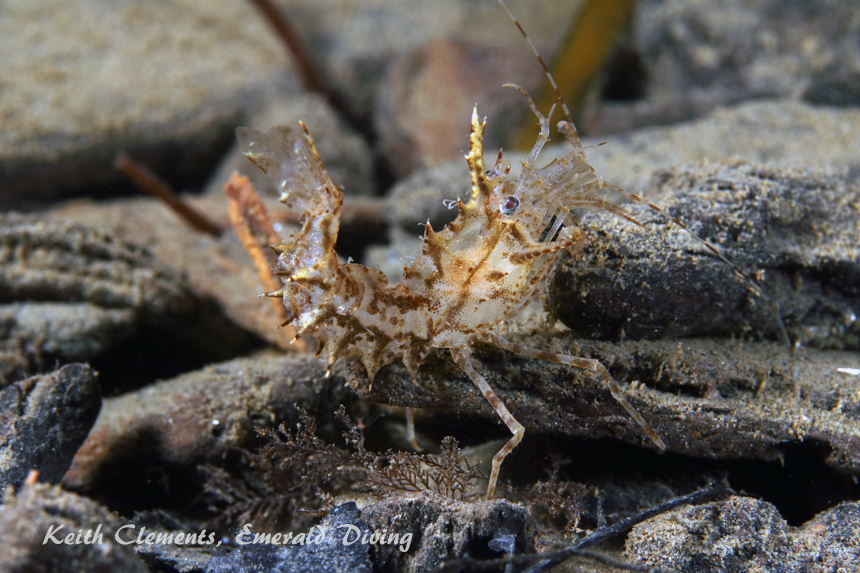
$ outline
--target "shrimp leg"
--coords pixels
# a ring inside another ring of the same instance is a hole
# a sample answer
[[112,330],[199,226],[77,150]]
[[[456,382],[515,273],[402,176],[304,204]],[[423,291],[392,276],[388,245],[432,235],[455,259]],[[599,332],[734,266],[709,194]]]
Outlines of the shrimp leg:
[[661,452],[665,451],[666,445],[652,428],[627,400],[618,384],[609,373],[603,364],[597,360],[570,356],[562,354],[534,349],[520,344],[514,343],[500,336],[491,334],[484,338],[486,342],[500,348],[523,356],[561,364],[569,365],[597,373],[607,384],[612,395],[628,413],[639,425]]
[[491,500],[494,494],[500,467],[505,457],[521,442],[524,432],[524,427],[518,422],[491,388],[483,376],[476,371],[474,359],[470,357],[468,350],[462,349],[450,349],[452,356],[481,392],[513,434],[512,438],[494,455],[492,462],[492,467],[486,496],[486,500]]

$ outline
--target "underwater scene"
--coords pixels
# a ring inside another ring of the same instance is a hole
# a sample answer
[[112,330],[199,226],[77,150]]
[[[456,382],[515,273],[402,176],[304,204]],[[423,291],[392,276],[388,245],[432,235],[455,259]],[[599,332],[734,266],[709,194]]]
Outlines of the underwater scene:
[[168,2],[88,0],[1,0],[0,10],[0,501],[0,572],[130,571],[184,573],[252,572],[617,571],[731,572],[854,571],[860,562],[860,129],[860,12],[850,0],[172,0]]

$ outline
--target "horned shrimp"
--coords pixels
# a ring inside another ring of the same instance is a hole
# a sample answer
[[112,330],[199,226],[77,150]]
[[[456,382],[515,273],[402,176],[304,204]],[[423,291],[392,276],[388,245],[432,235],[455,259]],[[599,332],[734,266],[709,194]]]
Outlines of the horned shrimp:
[[[275,273],[282,277],[283,287],[266,294],[283,300],[290,316],[287,321],[303,339],[318,341],[317,356],[324,355],[330,369],[340,358],[356,358],[365,366],[371,384],[379,368],[400,358],[415,381],[419,367],[432,348],[445,348],[482,393],[513,435],[493,458],[486,498],[492,499],[503,459],[521,442],[525,430],[486,381],[470,351],[477,342],[488,344],[518,354],[587,370],[601,377],[617,400],[661,452],[666,449],[662,440],[627,400],[619,385],[599,361],[534,349],[507,340],[495,332],[497,326],[526,305],[546,281],[561,252],[582,250],[585,238],[570,212],[580,208],[602,209],[637,223],[621,208],[607,202],[597,194],[608,189],[638,201],[645,201],[599,179],[590,165],[570,115],[560,96],[545,117],[522,88],[508,83],[523,94],[539,122],[540,134],[518,173],[503,165],[501,150],[492,169],[486,169],[483,154],[483,138],[486,122],[479,119],[477,107],[472,110],[468,162],[472,191],[466,203],[457,200],[458,217],[438,233],[428,222],[424,229],[422,254],[405,267],[402,282],[392,285],[380,270],[353,263],[341,264],[335,251],[344,194],[328,175],[307,128],[300,121],[298,130],[278,125],[266,133],[242,127],[237,132],[244,154],[268,175],[281,195],[281,202],[301,216],[301,230],[289,241],[271,247],[279,254]],[[536,162],[550,135],[550,119],[560,101],[567,119],[557,125],[572,147],[568,153],[539,168]],[[692,234],[722,260],[747,277],[710,244]],[[553,78],[546,74],[558,94]],[[751,288],[761,294],[753,282]]]

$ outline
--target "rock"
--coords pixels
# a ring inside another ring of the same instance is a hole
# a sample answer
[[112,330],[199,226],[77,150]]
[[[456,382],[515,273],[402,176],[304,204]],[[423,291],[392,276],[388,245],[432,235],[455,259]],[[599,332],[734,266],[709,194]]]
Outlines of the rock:
[[108,309],[88,303],[17,303],[0,306],[0,354],[9,357],[0,361],[0,387],[35,370],[42,370],[44,365],[58,360],[64,362],[87,360],[101,354],[127,337],[134,330],[135,314],[132,309]]
[[844,502],[819,514],[794,533],[801,546],[808,549],[799,556],[805,563],[813,563],[822,567],[838,571],[840,567],[850,567],[860,561],[860,540],[857,535],[860,530],[860,505],[856,502]]
[[[430,5],[406,5],[396,0],[376,0],[371,8],[335,1],[291,0],[287,5],[287,12],[316,60],[324,62],[324,71],[339,92],[345,95],[359,114],[369,115],[373,111],[376,97],[387,66],[396,56],[421,48],[443,38],[460,38],[476,45],[491,46],[511,46],[528,52],[524,41],[503,10],[495,3],[462,3],[455,0],[443,0]],[[548,57],[567,31],[565,23],[570,21],[581,5],[577,2],[555,1],[537,4],[521,0],[507,3],[541,52]],[[505,75],[493,81],[499,86],[507,82],[521,83],[522,79]],[[468,115],[473,101],[466,110],[457,110]]]
[[[793,101],[766,101],[748,103],[716,110],[705,118],[668,127],[652,127],[627,135],[584,139],[588,161],[603,179],[627,191],[658,202],[665,199],[657,194],[653,182],[656,175],[669,168],[705,161],[724,164],[739,161],[765,164],[774,167],[798,167],[847,169],[852,175],[860,164],[851,150],[860,147],[860,110],[820,108]],[[398,224],[411,233],[416,226],[429,218],[436,229],[451,220],[456,213],[443,206],[443,200],[469,197],[470,188],[469,175],[465,160],[459,158],[438,166],[417,171],[396,184],[387,197],[391,224]],[[543,148],[538,164],[545,164],[570,151],[570,145],[565,142]],[[515,171],[519,169],[523,154],[505,152],[503,161]],[[493,150],[485,149],[485,161],[493,158]]]
[[12,330],[8,338],[24,341],[36,339],[41,336],[48,335],[41,345],[40,351],[49,355],[59,355],[66,359],[85,359],[100,353],[105,346],[121,340],[133,317],[133,311],[129,309],[108,309],[87,303],[38,303],[26,304],[17,303],[0,306],[0,320]]
[[101,404],[101,397],[95,372],[84,364],[71,364],[49,374],[33,377],[11,385],[0,392],[0,491],[10,486],[18,488],[31,470],[37,470],[42,481],[57,484],[67,471],[76,452],[85,439],[97,417]]
[[535,524],[523,507],[505,500],[484,501],[474,503],[460,502],[427,493],[414,496],[397,496],[363,507],[361,515],[371,530],[410,535],[411,546],[405,551],[397,544],[371,546],[371,556],[377,567],[387,570],[417,573],[435,571],[444,562],[466,557],[481,559],[534,552]]
[[[0,350],[11,359],[1,370],[7,382],[38,370],[40,361],[53,359],[101,359],[108,346],[145,330],[183,345],[186,353],[215,359],[232,356],[258,341],[225,318],[225,313],[214,304],[210,293],[225,284],[240,286],[220,296],[241,309],[262,302],[255,299],[254,272],[241,266],[225,255],[206,256],[219,248],[217,241],[195,240],[196,235],[178,226],[162,206],[151,200],[147,211],[134,201],[124,209],[96,207],[91,204],[68,206],[58,211],[77,215],[82,224],[70,222],[64,215],[35,217],[11,213],[0,217],[0,302],[28,301],[25,310],[15,310],[14,326],[9,314],[0,330],[5,339]],[[177,259],[160,262],[145,245],[147,237],[141,228],[160,238]],[[191,291],[182,264],[186,257],[196,257],[197,265],[188,265],[194,272],[204,266],[209,275]],[[73,312],[70,306],[41,307],[63,312],[48,317],[34,304],[78,304]],[[244,263],[248,257],[234,235],[233,256]],[[130,227],[129,242],[109,224]],[[267,324],[273,332],[277,324],[270,306]],[[104,379],[110,388],[123,385],[123,380]],[[155,217],[159,225],[146,229]],[[184,241],[172,240],[184,232]],[[208,280],[208,276],[223,277],[217,281]],[[182,250],[191,243],[195,249]],[[231,298],[235,291],[243,296]],[[111,334],[110,339],[97,338]]]
[[398,228],[394,228],[390,234],[392,240],[390,246],[371,246],[366,251],[363,265],[380,269],[387,277],[390,284],[396,284],[402,280],[404,266],[409,264],[411,260],[422,253],[423,237],[413,237]]
[[205,555],[191,549],[151,545],[142,546],[139,551],[185,571],[205,571],[212,573],[227,571],[317,571],[376,570],[422,572],[435,570],[444,562],[468,557],[479,559],[534,551],[535,524],[523,506],[504,500],[474,503],[455,501],[430,492],[402,494],[391,494],[383,500],[364,505],[359,512],[356,502],[347,502],[334,507],[320,525],[291,532],[278,528],[243,533],[235,530],[231,540],[247,542],[227,548],[214,548]]
[[368,556],[371,546],[361,541],[361,537],[369,533],[367,526],[361,519],[357,506],[353,501],[334,507],[325,520],[311,532],[307,532],[304,544],[279,546],[273,542],[253,544],[253,536],[246,540],[251,544],[236,548],[231,552],[214,555],[209,563],[205,573],[257,573],[270,572],[287,573],[313,571],[336,573],[351,571],[358,573],[369,573],[374,569]]
[[[544,328],[523,336],[514,323],[504,337],[532,348],[599,360],[626,389],[627,398],[661,437],[670,451],[707,459],[756,459],[767,461],[780,459],[784,448],[803,443],[818,452],[828,465],[848,474],[860,474],[860,401],[860,378],[836,372],[836,367],[860,368],[860,363],[851,353],[807,349],[793,359],[788,349],[775,343],[734,342],[720,339],[602,343],[580,340],[565,330]],[[519,422],[530,432],[554,433],[595,438],[609,437],[652,448],[645,434],[612,397],[602,380],[579,369],[513,355],[477,344],[475,355],[484,368],[482,374]],[[416,383],[399,361],[381,369],[370,388],[363,367],[352,363],[346,370],[348,383],[362,399],[393,405],[437,409],[502,421],[445,350],[433,352],[421,365]]]
[[850,569],[860,560],[860,506],[855,502],[843,503],[820,514],[800,528],[789,527],[772,504],[748,497],[733,497],[726,501],[682,508],[660,515],[634,527],[626,540],[625,555],[634,562],[651,567],[671,568],[682,572],[703,571],[716,572],[833,570]]
[[296,405],[311,411],[334,411],[346,392],[336,376],[326,379],[324,367],[315,359],[292,356],[257,356],[219,364],[116,397],[106,398],[102,411],[87,440],[80,449],[64,481],[68,488],[98,494],[105,480],[115,481],[118,474],[133,484],[112,495],[127,495],[130,490],[140,499],[146,491],[160,496],[171,487],[146,481],[146,471],[158,471],[167,483],[177,482],[176,489],[188,488],[194,478],[188,474],[199,464],[239,447],[249,447],[254,439],[253,426],[272,426],[298,419]]
[[[607,144],[588,151],[588,160],[605,180],[632,193],[642,195],[653,201],[661,200],[654,193],[653,177],[666,168],[705,161],[724,163],[739,161],[764,164],[775,167],[800,167],[845,169],[854,174],[860,162],[851,150],[860,146],[860,110],[817,107],[791,100],[750,102],[719,109],[700,119],[668,127],[654,127],[640,130],[628,135],[585,139],[584,145]],[[547,160],[568,150],[569,146],[549,147],[542,156]]]
[[55,196],[67,190],[113,184],[122,180],[111,164],[115,154],[124,149],[167,178],[205,173],[232,138],[233,129],[247,111],[256,107],[264,92],[288,85],[288,60],[278,42],[250,6],[225,0],[203,6],[184,0],[159,6],[134,2],[107,6],[87,0],[74,11],[65,11],[60,3],[11,2],[0,19],[0,50],[9,55],[5,62],[0,111],[4,129],[0,137],[0,187],[5,200],[29,201],[35,197]]
[[455,219],[457,213],[456,208],[447,208],[444,202],[459,198],[466,202],[470,194],[470,177],[466,161],[462,159],[447,162],[436,167],[418,170],[394,185],[386,198],[388,207],[387,213],[391,226],[398,225],[404,230],[418,237],[417,226],[429,220],[436,229]]
[[[121,545],[115,541],[114,533],[127,523],[89,499],[64,491],[58,487],[35,483],[26,486],[16,495],[6,495],[0,514],[0,540],[4,549],[0,556],[0,570],[9,572],[48,573],[60,573],[86,571],[101,573],[120,571],[131,573],[145,573],[149,570],[136,554],[132,545]],[[82,543],[64,543],[66,536],[71,534],[76,537],[80,532]]]
[[481,117],[486,117],[489,127],[485,141],[486,149],[497,148],[514,140],[528,110],[523,95],[502,85],[501,78],[507,78],[525,88],[527,92],[536,92],[545,78],[537,61],[524,44],[520,49],[492,47],[440,39],[400,56],[389,65],[379,91],[375,108],[375,124],[382,150],[401,176],[422,168],[430,167],[460,156],[468,141],[470,112],[476,104]]
[[9,344],[3,344],[0,350],[0,387],[3,387],[16,380],[19,380],[27,376],[33,370],[30,358],[25,347],[24,349],[18,340],[13,343]]
[[[860,226],[854,205],[860,205],[860,190],[832,170],[782,169],[737,163],[725,165],[708,163],[664,172],[658,193],[667,199],[669,214],[684,222],[699,236],[717,246],[728,259],[751,275],[756,275],[766,296],[776,304],[792,338],[803,344],[827,348],[859,349],[860,341],[856,313],[860,308],[860,250]],[[585,246],[576,260],[568,258],[558,267],[550,286],[550,302],[561,321],[584,337],[604,339],[656,338],[766,331],[779,334],[773,306],[750,292],[750,285],[685,232],[642,205],[632,205],[626,211],[647,228],[642,229],[610,213],[594,211],[585,215],[580,223],[586,234]]]
[[[850,39],[857,35],[860,25],[851,17],[851,8],[847,5],[824,7],[813,0],[802,0],[786,4],[778,0],[764,0],[753,4],[736,0],[723,1],[720,10],[713,10],[713,5],[703,0],[675,0],[668,2],[648,1],[637,4],[631,39],[624,45],[647,75],[644,97],[628,101],[611,98],[588,111],[580,126],[587,134],[628,131],[648,125],[673,123],[702,115],[717,107],[752,99],[771,98],[802,98],[830,105],[856,100],[857,86],[844,80],[857,72],[849,63],[860,57],[860,50]],[[607,68],[603,83],[622,80],[625,72]],[[634,78],[630,70],[626,77]]]
[[[222,191],[220,195],[196,198],[188,202],[224,226],[225,232],[217,238],[194,230],[156,199],[129,199],[104,202],[76,201],[53,209],[48,215],[51,220],[74,221],[135,244],[162,268],[171,269],[170,273],[183,277],[184,294],[191,301],[182,325],[171,327],[171,335],[179,335],[214,360],[233,353],[249,344],[247,332],[240,331],[236,325],[274,344],[281,343],[277,317],[269,301],[258,296],[265,291],[249,257],[235,233],[230,230],[227,215],[227,203]],[[290,232],[291,226],[283,223],[282,232]]]
[[[222,1],[202,7],[185,0],[165,6],[127,4],[106,9],[90,2],[71,15],[46,3],[35,8],[22,1],[9,5],[0,22],[1,49],[11,54],[6,70],[8,78],[0,102],[5,131],[0,138],[0,184],[6,191],[0,199],[17,205],[86,188],[113,185],[123,180],[112,166],[112,158],[124,150],[169,180],[203,176],[233,139],[232,131],[275,92],[299,93],[301,82],[292,69],[292,60],[260,14],[248,5]],[[459,36],[486,47],[506,43],[528,54],[526,46],[502,9],[495,5],[469,6],[449,0],[418,9],[387,0],[367,9],[339,2],[325,3],[292,0],[283,7],[321,71],[361,115],[368,118],[386,65],[395,57],[440,38]],[[534,40],[547,54],[566,30],[562,23],[574,14],[577,4],[557,1],[534,8],[514,1],[512,7],[524,25],[534,31],[551,28],[534,35]],[[366,182],[352,178],[337,181],[353,191],[367,192]],[[523,82],[522,77],[504,77],[492,82],[494,90],[506,81]],[[372,166],[367,163],[359,172],[366,175]]]
[[129,308],[144,314],[160,315],[188,310],[193,300],[183,286],[180,275],[160,265],[142,248],[125,243],[108,233],[78,225],[11,213],[0,216],[0,300],[85,301],[107,308]]
[[860,77],[855,70],[837,69],[828,70],[813,77],[812,83],[804,94],[803,99],[811,104],[838,107],[860,107]]

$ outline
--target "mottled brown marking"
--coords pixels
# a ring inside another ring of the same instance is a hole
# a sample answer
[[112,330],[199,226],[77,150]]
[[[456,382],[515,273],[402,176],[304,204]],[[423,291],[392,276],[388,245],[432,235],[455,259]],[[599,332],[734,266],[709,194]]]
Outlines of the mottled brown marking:
[[517,224],[513,224],[509,226],[510,235],[518,244],[522,245],[526,244],[530,241],[523,233]]

